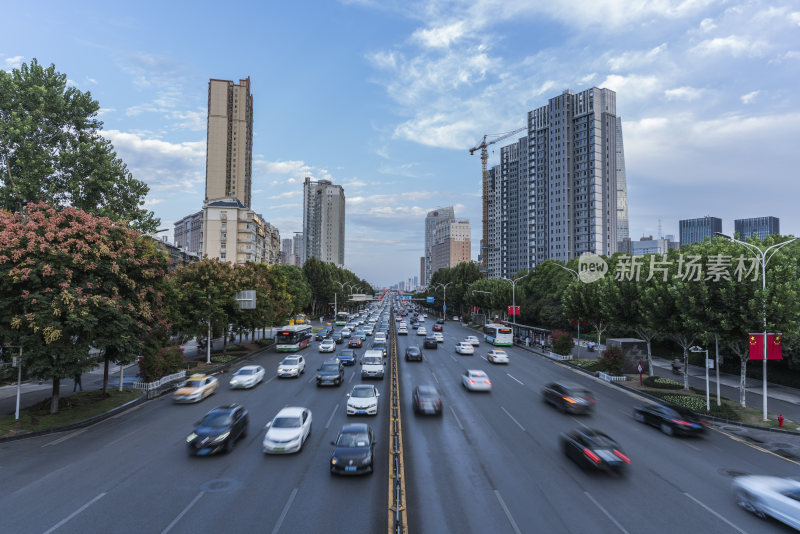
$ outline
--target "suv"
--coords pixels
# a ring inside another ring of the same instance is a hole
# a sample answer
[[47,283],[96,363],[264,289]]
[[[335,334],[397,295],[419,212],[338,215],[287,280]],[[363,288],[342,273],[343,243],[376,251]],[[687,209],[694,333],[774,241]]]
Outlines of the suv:
[[362,378],[376,378],[383,379],[384,375],[383,353],[379,350],[367,350],[365,353],[361,363],[362,364],[361,375]]
[[338,360],[325,361],[317,371],[316,378],[317,386],[328,385],[334,385],[339,386],[343,382],[344,372],[342,362]]

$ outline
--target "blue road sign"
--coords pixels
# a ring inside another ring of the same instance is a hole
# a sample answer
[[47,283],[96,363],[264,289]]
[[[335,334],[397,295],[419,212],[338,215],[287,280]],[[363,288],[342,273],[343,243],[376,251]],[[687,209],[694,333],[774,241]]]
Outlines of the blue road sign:
[[427,297],[426,298],[426,302],[429,303],[433,303],[434,301],[434,297],[429,296]]

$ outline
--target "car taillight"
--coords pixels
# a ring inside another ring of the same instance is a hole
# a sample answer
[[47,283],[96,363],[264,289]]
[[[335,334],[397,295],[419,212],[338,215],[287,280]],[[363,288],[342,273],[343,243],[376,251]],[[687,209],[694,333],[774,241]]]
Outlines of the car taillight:
[[584,399],[589,402],[593,403],[596,401],[593,398],[587,397]]
[[692,426],[692,423],[683,420],[675,419],[670,419],[674,422],[681,425],[688,426]]
[[475,381],[472,379],[467,380],[470,382],[468,383],[475,384]]
[[615,455],[621,459],[625,462],[629,464],[631,463],[630,459],[616,449],[613,450],[613,451]]
[[565,396],[561,397],[567,402],[572,403],[577,403],[577,401],[570,397]]
[[588,448],[584,448],[583,451],[584,455],[590,459],[598,465],[601,461],[599,457],[590,450]]
[[489,385],[491,385],[491,381],[487,379],[486,381],[485,379],[485,383]]

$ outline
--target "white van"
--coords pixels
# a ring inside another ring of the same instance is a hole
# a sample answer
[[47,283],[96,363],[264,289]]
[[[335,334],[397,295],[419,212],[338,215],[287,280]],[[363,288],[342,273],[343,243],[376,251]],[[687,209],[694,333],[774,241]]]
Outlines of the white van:
[[361,362],[362,366],[361,373],[361,378],[378,378],[382,379],[384,376],[383,351],[379,350],[367,350],[364,354]]
[[385,332],[378,332],[374,334],[374,341],[376,342],[381,341],[386,342],[386,336]]

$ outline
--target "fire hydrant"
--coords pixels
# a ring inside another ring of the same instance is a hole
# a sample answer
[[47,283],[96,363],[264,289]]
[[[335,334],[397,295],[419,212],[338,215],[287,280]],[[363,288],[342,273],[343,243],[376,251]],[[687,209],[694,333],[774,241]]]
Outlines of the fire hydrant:
[[777,420],[780,428],[783,428],[783,423],[784,419],[782,415],[783,414],[779,414]]

